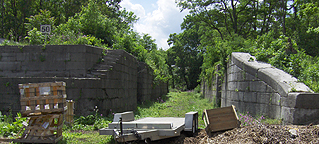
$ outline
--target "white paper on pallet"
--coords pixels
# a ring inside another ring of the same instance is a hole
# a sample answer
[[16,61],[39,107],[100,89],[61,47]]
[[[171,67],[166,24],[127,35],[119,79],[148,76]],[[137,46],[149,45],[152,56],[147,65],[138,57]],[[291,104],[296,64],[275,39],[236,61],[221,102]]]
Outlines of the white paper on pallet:
[[41,95],[50,95],[51,88],[49,87],[39,87],[40,96]]
[[45,123],[41,126],[46,129],[47,129],[48,125],[49,127],[49,122],[43,122]]
[[24,89],[20,89],[20,95],[23,96],[24,96]]

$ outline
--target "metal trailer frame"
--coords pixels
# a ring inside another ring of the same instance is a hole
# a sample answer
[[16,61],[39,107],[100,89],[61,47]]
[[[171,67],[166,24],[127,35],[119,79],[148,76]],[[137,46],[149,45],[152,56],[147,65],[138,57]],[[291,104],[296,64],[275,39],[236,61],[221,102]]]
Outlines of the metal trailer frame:
[[155,117],[157,118],[151,117],[143,118],[138,120],[134,120],[134,115],[132,111],[128,111],[130,112],[116,113],[114,116],[113,122],[109,124],[108,128],[103,128],[99,130],[99,135],[113,135],[114,139],[119,142],[123,142],[139,140],[152,141],[179,136],[183,130],[189,134],[187,135],[192,135],[197,132],[198,128],[198,112],[189,112],[185,114],[185,118],[167,117]]

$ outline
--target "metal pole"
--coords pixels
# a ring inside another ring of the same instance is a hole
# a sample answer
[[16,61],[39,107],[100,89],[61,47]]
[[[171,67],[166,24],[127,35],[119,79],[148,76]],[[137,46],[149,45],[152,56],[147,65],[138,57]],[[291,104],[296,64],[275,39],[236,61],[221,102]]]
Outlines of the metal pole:
[[123,129],[122,122],[122,118],[120,116],[120,136],[124,135],[123,134]]

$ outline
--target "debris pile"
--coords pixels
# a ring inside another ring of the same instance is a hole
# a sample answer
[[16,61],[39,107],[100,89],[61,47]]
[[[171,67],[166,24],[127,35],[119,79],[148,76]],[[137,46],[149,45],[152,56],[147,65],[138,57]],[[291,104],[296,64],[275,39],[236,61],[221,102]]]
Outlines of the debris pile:
[[297,143],[319,143],[319,125],[310,125],[306,126],[294,125],[265,125],[261,124],[259,125],[252,125],[239,128],[234,128],[234,129],[222,132],[218,132],[212,133],[211,137],[208,136],[204,130],[199,131],[197,135],[193,137],[187,137],[183,136],[165,140],[161,141],[157,141],[157,143],[178,143],[191,144],[195,143],[202,144],[208,144],[233,143],[237,144],[242,143],[280,143],[284,144]]

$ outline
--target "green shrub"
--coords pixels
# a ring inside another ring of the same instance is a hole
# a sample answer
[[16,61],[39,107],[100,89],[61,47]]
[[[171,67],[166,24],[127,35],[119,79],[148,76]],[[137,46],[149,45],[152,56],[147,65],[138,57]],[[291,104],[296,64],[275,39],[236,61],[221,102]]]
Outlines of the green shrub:
[[[0,135],[4,136],[5,137],[17,136],[17,134],[23,127],[23,122],[24,122],[28,119],[21,117],[21,113],[19,113],[18,112],[17,117],[16,116],[14,123],[12,117],[3,115],[0,116],[5,121],[3,122],[0,121]],[[24,131],[20,132],[20,134],[24,133],[22,132]]]

